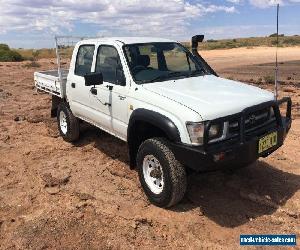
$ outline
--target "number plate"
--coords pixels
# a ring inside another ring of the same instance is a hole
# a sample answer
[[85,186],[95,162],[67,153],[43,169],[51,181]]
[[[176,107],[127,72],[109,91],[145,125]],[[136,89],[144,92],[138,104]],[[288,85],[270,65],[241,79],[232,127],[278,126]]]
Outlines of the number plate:
[[260,154],[269,149],[277,145],[277,132],[273,132],[273,133],[267,135],[260,139],[259,142],[258,153]]

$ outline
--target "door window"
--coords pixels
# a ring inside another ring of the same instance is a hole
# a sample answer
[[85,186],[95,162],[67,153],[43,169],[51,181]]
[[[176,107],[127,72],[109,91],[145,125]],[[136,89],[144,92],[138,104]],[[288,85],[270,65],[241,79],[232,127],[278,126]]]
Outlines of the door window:
[[95,47],[94,45],[83,45],[79,47],[77,57],[75,68],[75,74],[79,76],[83,76],[87,74],[87,73],[91,73],[91,69],[93,60],[93,58]]
[[95,71],[97,72],[101,72],[103,76],[103,80],[104,82],[108,82],[119,85],[124,85],[124,77],[123,70],[121,64],[119,55],[117,51],[114,47],[105,45],[104,46],[100,46],[98,50],[96,63],[96,67]]

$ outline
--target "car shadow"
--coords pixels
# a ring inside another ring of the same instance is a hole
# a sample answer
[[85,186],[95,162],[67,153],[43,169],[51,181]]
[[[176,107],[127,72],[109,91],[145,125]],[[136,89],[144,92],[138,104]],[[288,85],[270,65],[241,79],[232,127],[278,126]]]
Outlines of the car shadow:
[[109,134],[104,131],[97,128],[84,122],[80,126],[80,140],[73,144],[77,147],[83,147],[88,145],[92,145],[99,150],[109,157],[120,161],[124,163],[129,165],[128,151],[126,142],[123,141]]
[[[285,172],[262,161],[257,162],[245,168],[237,170],[231,174],[225,173],[220,171],[207,173],[194,173],[189,175],[188,180],[188,187],[186,195],[181,203],[170,209],[171,211],[179,212],[195,210],[222,226],[231,228],[239,226],[246,223],[250,220],[265,215],[269,215],[275,212],[278,208],[286,203],[300,188],[300,176],[290,173]],[[120,161],[128,165],[129,169],[129,159],[126,143],[115,137],[101,130],[84,123],[81,127],[81,139],[74,145],[77,147],[83,147],[88,145],[92,145],[109,157]]]
[[180,212],[198,208],[200,213],[212,220],[221,226],[231,228],[239,226],[246,223],[250,220],[265,215],[269,215],[275,212],[279,207],[284,205],[300,188],[300,176],[282,171],[262,161],[257,162],[246,168],[238,170],[232,174],[227,174],[222,172],[202,173],[193,174],[189,176],[189,185],[185,199],[183,202],[171,210]]

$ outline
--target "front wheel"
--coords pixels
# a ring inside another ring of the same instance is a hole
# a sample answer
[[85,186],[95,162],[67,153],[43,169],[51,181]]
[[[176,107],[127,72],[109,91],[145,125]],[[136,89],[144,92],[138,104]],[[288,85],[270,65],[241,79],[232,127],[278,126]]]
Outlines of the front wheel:
[[58,129],[61,135],[65,141],[72,142],[76,141],[79,137],[79,124],[78,120],[73,114],[70,109],[65,103],[60,103],[57,110],[57,115]]
[[149,139],[142,143],[138,150],[137,159],[137,163],[140,182],[149,200],[155,205],[162,207],[170,207],[181,201],[186,191],[187,183],[186,173],[185,169],[175,158],[174,154],[168,146],[168,144],[164,139],[158,138],[152,138],[154,139]]

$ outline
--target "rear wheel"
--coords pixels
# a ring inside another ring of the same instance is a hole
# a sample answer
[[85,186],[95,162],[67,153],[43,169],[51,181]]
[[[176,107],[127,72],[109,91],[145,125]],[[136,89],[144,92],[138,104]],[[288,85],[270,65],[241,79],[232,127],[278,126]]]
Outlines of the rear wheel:
[[168,142],[163,139],[157,138],[145,140],[139,148],[137,156],[137,163],[140,182],[149,200],[154,204],[160,207],[170,207],[180,202],[186,192],[187,182],[186,173],[185,169],[175,158],[174,154],[168,146]]
[[57,110],[57,115],[58,129],[63,139],[69,142],[73,142],[79,139],[79,124],[78,120],[72,113],[70,109],[65,103],[60,103]]

